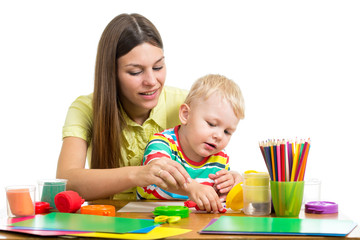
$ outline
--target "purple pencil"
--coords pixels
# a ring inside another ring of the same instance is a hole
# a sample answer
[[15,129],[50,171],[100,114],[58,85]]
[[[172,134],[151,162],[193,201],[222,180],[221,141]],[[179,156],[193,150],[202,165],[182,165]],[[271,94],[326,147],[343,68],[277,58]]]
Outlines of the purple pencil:
[[289,174],[290,176],[289,177],[291,178],[291,170],[293,166],[293,144],[291,139],[289,144],[289,141],[288,144],[288,155],[289,169],[290,173]]

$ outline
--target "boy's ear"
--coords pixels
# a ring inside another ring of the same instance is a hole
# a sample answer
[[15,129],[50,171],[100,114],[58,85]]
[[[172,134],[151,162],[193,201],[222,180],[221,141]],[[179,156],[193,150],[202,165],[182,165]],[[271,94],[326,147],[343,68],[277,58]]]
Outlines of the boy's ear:
[[179,111],[179,117],[181,124],[185,125],[187,124],[190,112],[190,107],[186,104],[185,103],[181,105]]

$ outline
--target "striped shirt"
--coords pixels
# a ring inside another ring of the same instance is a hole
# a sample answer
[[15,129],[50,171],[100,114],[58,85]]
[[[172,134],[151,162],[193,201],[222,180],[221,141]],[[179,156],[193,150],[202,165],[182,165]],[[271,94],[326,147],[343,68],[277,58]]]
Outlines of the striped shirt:
[[[230,170],[229,163],[229,158],[224,149],[223,150],[213,155],[206,157],[200,162],[195,162],[186,157],[181,148],[178,135],[178,130],[180,126],[179,125],[174,128],[167,129],[159,133],[154,134],[150,139],[145,149],[142,165],[147,165],[153,160],[163,157],[167,157],[181,164],[188,173],[192,179],[200,183],[213,186],[215,182],[208,177],[209,174],[214,174],[223,169]],[[137,187],[137,199],[160,199],[165,200],[180,199],[185,200],[189,197],[166,191],[154,185],[150,185],[145,187]]]

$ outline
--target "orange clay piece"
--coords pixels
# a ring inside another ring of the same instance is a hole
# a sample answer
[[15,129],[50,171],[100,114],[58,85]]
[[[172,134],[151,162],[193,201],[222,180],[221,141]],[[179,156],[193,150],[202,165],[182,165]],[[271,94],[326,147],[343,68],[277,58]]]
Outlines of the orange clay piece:
[[33,202],[30,195],[29,189],[11,189],[6,192],[9,205],[11,211],[13,215],[17,216],[15,217],[31,216],[35,214],[35,210]]

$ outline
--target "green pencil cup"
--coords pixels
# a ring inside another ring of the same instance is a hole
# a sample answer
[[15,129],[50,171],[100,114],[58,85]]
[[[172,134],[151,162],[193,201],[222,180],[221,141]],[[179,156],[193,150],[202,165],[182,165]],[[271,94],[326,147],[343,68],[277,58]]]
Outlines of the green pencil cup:
[[39,193],[39,198],[41,202],[48,202],[52,208],[52,209],[56,209],[54,199],[57,194],[66,190],[67,179],[51,179],[49,180],[40,180],[38,181]]
[[304,186],[304,181],[286,182],[270,181],[271,192],[274,209],[277,217],[298,217],[300,212],[303,198]]

